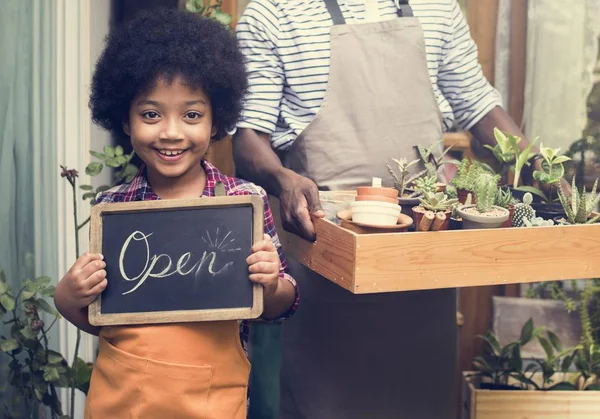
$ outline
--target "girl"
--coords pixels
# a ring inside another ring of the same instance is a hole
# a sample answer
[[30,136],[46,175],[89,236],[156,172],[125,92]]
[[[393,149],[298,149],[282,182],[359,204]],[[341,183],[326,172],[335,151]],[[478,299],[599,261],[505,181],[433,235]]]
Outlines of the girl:
[[[225,185],[227,195],[261,194],[265,204],[265,239],[252,247],[252,253],[247,259],[250,281],[264,285],[264,318],[278,320],[292,315],[298,304],[298,292],[295,282],[287,273],[287,267],[276,232],[265,191],[253,184],[224,175],[204,159],[211,142],[222,138],[237,122],[246,85],[244,64],[234,37],[220,24],[188,13],[172,10],[153,11],[144,14],[109,35],[104,52],[97,63],[93,79],[90,105],[94,121],[115,135],[128,137],[136,153],[145,163],[132,181],[101,193],[96,202],[119,202],[213,196],[215,184],[220,181]],[[244,351],[247,338],[247,323],[234,321],[102,327],[92,327],[87,320],[87,306],[106,288],[108,280],[102,255],[88,253],[80,256],[56,287],[55,302],[60,312],[77,327],[100,337],[100,352],[93,371],[86,407],[86,418],[112,419],[127,418],[190,418],[241,419],[246,417],[246,397],[250,367]]]

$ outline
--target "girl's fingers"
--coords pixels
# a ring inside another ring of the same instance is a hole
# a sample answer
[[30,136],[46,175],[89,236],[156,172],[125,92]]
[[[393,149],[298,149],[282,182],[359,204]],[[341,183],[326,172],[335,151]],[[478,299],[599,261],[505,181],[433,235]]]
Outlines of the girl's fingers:
[[252,247],[252,252],[255,253],[259,251],[276,251],[276,249],[272,241],[270,236],[266,233],[263,240],[257,243],[253,246]]
[[258,251],[249,256],[246,261],[250,265],[255,263],[264,261],[267,262],[275,262],[279,261],[279,257],[277,253],[272,251]]
[[249,266],[249,272],[255,274],[253,273],[262,274],[272,274],[279,273],[279,264],[272,262],[257,262]]
[[106,288],[107,284],[107,280],[105,277],[101,282],[97,283],[89,292],[90,296],[95,296],[101,293]]
[[81,270],[89,264],[90,262],[103,259],[103,256],[99,254],[87,252],[88,253],[86,253],[82,255],[76,260],[71,269],[73,272]]
[[81,278],[87,279],[96,272],[100,270],[105,268],[106,264],[103,260],[97,259],[92,260],[86,265],[76,274]]
[[103,268],[102,270],[96,271],[85,280],[85,288],[89,290],[93,289],[94,287],[103,282],[106,278],[106,272]]

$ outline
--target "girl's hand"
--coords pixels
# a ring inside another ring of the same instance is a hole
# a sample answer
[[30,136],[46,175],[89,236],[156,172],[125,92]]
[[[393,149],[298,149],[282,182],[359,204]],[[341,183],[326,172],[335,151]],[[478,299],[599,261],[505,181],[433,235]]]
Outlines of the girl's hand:
[[252,247],[252,253],[247,259],[250,274],[249,278],[252,282],[262,284],[264,288],[265,295],[270,295],[275,293],[279,284],[279,280],[280,260],[276,249],[269,235],[265,234],[264,239]]
[[102,255],[91,253],[85,253],[77,259],[73,265],[58,284],[55,293],[55,299],[60,301],[62,306],[66,308],[77,309],[81,309],[88,306],[107,286],[106,272],[104,269],[106,265]]

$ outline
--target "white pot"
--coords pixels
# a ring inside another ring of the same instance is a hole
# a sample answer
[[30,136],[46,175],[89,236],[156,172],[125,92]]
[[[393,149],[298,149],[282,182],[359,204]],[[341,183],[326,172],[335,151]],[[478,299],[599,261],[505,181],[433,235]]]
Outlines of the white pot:
[[352,220],[359,223],[375,226],[393,226],[397,224],[401,211],[401,207],[398,205],[385,202],[369,201],[355,201],[350,204],[350,208],[352,213]]

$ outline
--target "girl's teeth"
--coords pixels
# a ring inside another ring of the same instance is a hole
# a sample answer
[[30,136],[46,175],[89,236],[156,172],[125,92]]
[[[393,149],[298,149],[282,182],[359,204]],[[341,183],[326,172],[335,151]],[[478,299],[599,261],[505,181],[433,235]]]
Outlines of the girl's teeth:
[[160,153],[165,155],[168,156],[173,156],[181,154],[184,151],[182,150],[175,151],[165,150],[159,150]]

